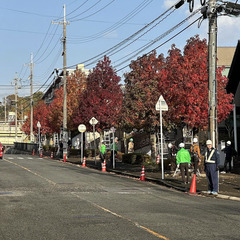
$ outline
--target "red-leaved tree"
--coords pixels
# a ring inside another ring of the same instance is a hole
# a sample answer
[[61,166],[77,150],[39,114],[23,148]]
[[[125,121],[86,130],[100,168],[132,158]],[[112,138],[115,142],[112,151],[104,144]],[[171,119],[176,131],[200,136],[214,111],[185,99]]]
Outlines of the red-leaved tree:
[[120,83],[120,78],[112,67],[109,58],[105,56],[103,60],[98,62],[96,66],[92,71],[87,78],[86,88],[78,98],[79,106],[73,119],[76,127],[80,124],[85,124],[88,128],[92,126],[89,125],[89,121],[93,116],[99,121],[95,128],[101,131],[108,128],[114,126],[118,126],[118,117],[120,113],[122,106],[122,98],[123,96]]

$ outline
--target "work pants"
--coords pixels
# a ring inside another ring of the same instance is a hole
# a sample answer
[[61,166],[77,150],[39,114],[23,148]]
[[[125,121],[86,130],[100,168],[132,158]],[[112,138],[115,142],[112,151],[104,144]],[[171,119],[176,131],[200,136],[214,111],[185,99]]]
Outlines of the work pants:
[[[188,163],[180,163],[180,169],[183,183],[188,183],[189,181],[189,173],[188,168],[189,170]],[[185,176],[186,174],[187,178],[186,180]]]
[[218,174],[217,165],[213,163],[206,163],[205,165],[205,169],[206,175],[208,182],[208,190],[212,192],[213,191],[218,192]]
[[104,155],[101,151],[100,153],[100,159],[102,163],[104,162],[105,158],[105,153]]
[[113,154],[116,154],[114,155],[115,163],[115,168],[116,166],[116,157],[117,151],[113,151],[112,149],[110,159],[110,167],[113,168]]
[[225,158],[224,167],[224,171],[227,172],[227,166],[229,163],[229,172],[231,172],[231,160],[233,159],[229,158]]
[[199,160],[198,157],[193,157],[193,162],[194,170],[194,174],[196,174],[198,169]]

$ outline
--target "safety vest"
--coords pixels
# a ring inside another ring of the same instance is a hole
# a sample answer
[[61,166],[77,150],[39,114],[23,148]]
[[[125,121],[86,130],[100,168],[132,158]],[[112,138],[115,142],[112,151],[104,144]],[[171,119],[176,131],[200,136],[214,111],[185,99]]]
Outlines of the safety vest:
[[212,157],[215,152],[215,149],[213,149],[210,154],[208,158],[207,155],[208,152],[206,150],[205,157],[205,163],[216,163],[216,161],[215,160],[211,160]]

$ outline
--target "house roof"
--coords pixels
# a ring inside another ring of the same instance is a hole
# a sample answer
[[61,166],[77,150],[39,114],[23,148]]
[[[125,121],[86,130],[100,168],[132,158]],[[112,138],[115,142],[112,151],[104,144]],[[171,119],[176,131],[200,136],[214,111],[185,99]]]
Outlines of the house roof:
[[227,85],[226,88],[227,92],[229,93],[233,93],[235,96],[240,80],[240,40],[238,40],[238,42],[233,58],[231,66],[229,72],[228,76],[229,80]]
[[217,47],[217,56],[218,60],[217,65],[220,66],[230,67],[232,62],[233,58],[236,48],[237,47]]

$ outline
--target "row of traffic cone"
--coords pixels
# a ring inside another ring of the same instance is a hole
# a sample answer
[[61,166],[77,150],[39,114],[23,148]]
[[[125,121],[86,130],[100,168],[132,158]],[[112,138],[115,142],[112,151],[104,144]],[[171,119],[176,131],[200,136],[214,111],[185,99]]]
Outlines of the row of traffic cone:
[[[194,194],[196,194],[196,174],[194,174],[193,177],[189,193]],[[140,178],[141,181],[145,181],[145,168],[143,165]]]
[[[196,174],[194,174],[193,177],[189,193],[194,194],[196,194]],[[143,165],[140,178],[141,181],[145,181],[145,168]],[[106,172],[106,160],[104,160],[104,162],[102,164],[102,172]],[[86,159],[84,156],[83,160],[82,167],[86,167]],[[67,157],[65,153],[64,158],[64,160],[62,161],[66,162]],[[159,155],[158,153],[157,160],[157,165],[159,162]],[[41,151],[40,156],[41,157],[43,157],[43,151]],[[51,159],[53,159],[53,152],[51,152]],[[35,155],[35,149],[33,149],[33,154],[31,155]]]

